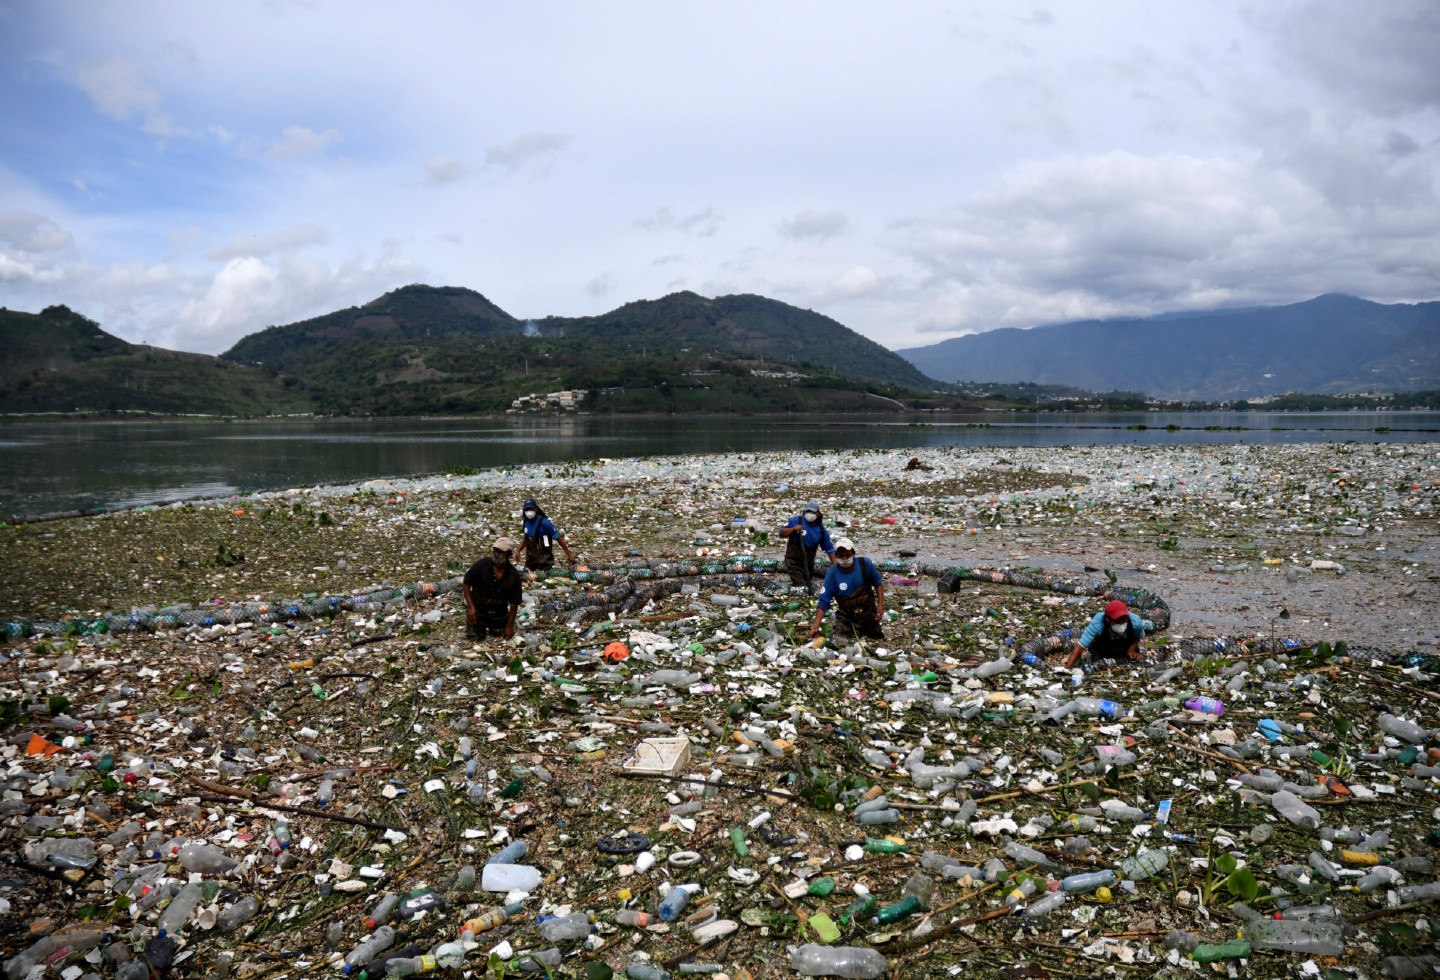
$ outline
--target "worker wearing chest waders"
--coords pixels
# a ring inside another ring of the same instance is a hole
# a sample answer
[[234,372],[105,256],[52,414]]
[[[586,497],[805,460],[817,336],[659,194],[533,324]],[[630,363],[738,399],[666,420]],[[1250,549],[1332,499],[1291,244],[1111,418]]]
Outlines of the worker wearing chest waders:
[[815,564],[817,552],[823,550],[834,562],[835,548],[823,520],[823,516],[818,501],[810,500],[805,503],[802,513],[791,518],[779,531],[779,535],[787,541],[784,562],[793,586],[803,586],[813,592],[817,575]]
[[1088,624],[1063,663],[1066,668],[1072,668],[1087,650],[1093,658],[1116,661],[1126,660],[1135,661],[1141,659],[1139,644],[1145,633],[1144,621],[1129,610],[1125,602],[1113,599]]
[[578,563],[562,533],[540,507],[534,498],[527,498],[523,504],[523,540],[525,555],[525,567],[531,571],[551,569],[555,564],[554,544],[559,543],[571,565]]
[[819,634],[821,623],[832,602],[836,605],[834,636],[838,638],[862,638],[884,640],[880,622],[884,614],[883,580],[876,566],[867,558],[856,556],[853,542],[846,536],[835,542],[834,563],[827,572],[818,599],[818,608],[809,634],[812,639]]
[[491,555],[474,562],[463,578],[463,591],[466,603],[467,623],[467,637],[474,640],[503,636],[507,639],[514,637],[517,612],[522,599],[521,577],[511,561],[515,543],[507,537],[501,537],[493,543]]

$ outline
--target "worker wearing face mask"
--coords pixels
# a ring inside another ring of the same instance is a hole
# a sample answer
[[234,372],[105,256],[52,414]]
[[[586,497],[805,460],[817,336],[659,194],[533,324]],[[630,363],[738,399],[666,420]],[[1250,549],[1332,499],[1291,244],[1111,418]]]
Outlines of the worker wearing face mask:
[[540,507],[534,498],[526,498],[523,504],[523,541],[525,553],[525,567],[531,571],[549,569],[555,565],[554,544],[558,543],[564,551],[568,561],[573,565],[578,563],[563,535]]
[[1066,668],[1073,667],[1085,652],[1089,652],[1093,658],[1112,660],[1140,660],[1139,643],[1145,632],[1145,625],[1141,617],[1129,610],[1125,602],[1112,599],[1088,624],[1063,663]]
[[515,543],[509,537],[501,537],[494,542],[490,555],[475,562],[465,574],[462,581],[467,614],[467,637],[476,640],[501,636],[507,639],[514,637],[517,612],[522,599],[522,588],[519,574],[512,564]]
[[818,635],[825,615],[833,602],[836,607],[834,637],[848,639],[858,637],[870,639],[884,639],[880,623],[884,613],[883,579],[874,564],[867,558],[857,556],[853,542],[846,536],[835,542],[834,562],[827,572],[818,599],[818,608],[809,633],[811,639]]
[[791,579],[792,585],[805,587],[813,592],[816,575],[815,563],[818,550],[823,550],[834,561],[835,547],[826,528],[818,501],[810,500],[805,503],[802,513],[792,517],[779,531],[779,535],[787,541],[784,562]]

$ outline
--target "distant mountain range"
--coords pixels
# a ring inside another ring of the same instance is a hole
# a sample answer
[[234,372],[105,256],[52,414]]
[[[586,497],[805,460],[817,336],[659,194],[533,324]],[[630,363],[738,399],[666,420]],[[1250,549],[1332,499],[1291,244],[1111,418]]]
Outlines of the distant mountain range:
[[1260,397],[1289,391],[1333,394],[1366,391],[1393,392],[1440,388],[1440,302],[1386,305],[1329,293],[1305,302],[1285,306],[1123,320],[1083,321],[1024,329],[998,329],[897,352],[926,374],[942,381],[1059,383],[1098,392],[1138,390],[1163,399],[1218,401]]

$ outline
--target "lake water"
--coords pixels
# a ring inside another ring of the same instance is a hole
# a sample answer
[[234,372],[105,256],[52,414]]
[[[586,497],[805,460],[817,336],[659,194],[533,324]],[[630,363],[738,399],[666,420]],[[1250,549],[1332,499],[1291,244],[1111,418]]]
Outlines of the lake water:
[[573,459],[741,451],[972,446],[1187,445],[1319,442],[1440,441],[1440,412],[1344,413],[1295,413],[977,414],[909,419],[892,417],[758,416],[636,418],[605,416],[201,422],[26,423],[0,426],[0,518],[123,507],[147,503],[309,485]]

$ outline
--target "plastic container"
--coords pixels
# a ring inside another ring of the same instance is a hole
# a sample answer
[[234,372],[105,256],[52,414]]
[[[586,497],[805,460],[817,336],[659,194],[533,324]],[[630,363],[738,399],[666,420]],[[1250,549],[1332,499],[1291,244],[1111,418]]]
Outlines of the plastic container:
[[355,947],[344,957],[344,972],[349,973],[370,962],[381,952],[393,944],[395,937],[394,929],[387,925],[382,925]]
[[191,882],[186,884],[165,909],[157,923],[157,927],[161,936],[179,932],[185,924],[202,896],[202,884],[198,882]]
[[883,975],[890,965],[884,955],[873,949],[862,947],[833,947],[814,944],[806,944],[792,949],[790,953],[790,967],[803,976],[826,976],[846,978],[850,980],[872,980]]
[[1254,948],[1315,955],[1338,956],[1344,953],[1345,947],[1342,928],[1338,923],[1316,920],[1278,920],[1261,918],[1248,923],[1244,926],[1244,935]]
[[543,876],[539,869],[531,866],[508,864],[486,864],[483,869],[481,879],[481,888],[486,891],[497,892],[507,892],[515,890],[531,892],[541,883]]
[[698,891],[700,886],[696,885],[676,885],[660,903],[658,909],[659,918],[664,922],[671,922],[677,919],[688,903],[692,890]]
[[573,913],[562,917],[552,916],[541,916],[536,921],[537,928],[543,938],[550,942],[577,940],[589,936],[593,929],[589,916],[584,913]]
[[191,872],[210,873],[221,873],[236,867],[238,862],[228,856],[220,849],[211,845],[197,842],[188,842],[180,848],[179,861],[182,867]]
[[1226,708],[1224,702],[1217,699],[1205,697],[1192,697],[1184,702],[1184,707],[1192,711],[1214,716],[1218,718],[1224,715]]
[[1382,713],[1378,719],[1378,725],[1384,732],[1404,741],[1414,744],[1422,744],[1428,736],[1428,731],[1420,725],[1408,721],[1390,713]]
[[398,904],[399,896],[393,893],[387,893],[382,898],[365,922],[366,928],[373,931],[378,927],[388,922]]
[[1117,881],[1115,873],[1111,870],[1105,869],[1099,871],[1082,873],[1069,876],[1061,880],[1060,885],[1062,890],[1073,893],[1090,892],[1102,886],[1107,886]]
[[523,907],[520,903],[514,903],[465,921],[460,929],[476,934],[484,932],[503,924],[515,915],[519,914]]
[[615,913],[614,920],[617,924],[639,928],[644,928],[659,920],[642,910],[623,909]]

